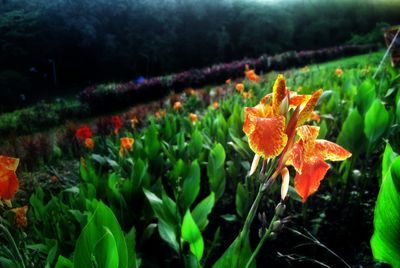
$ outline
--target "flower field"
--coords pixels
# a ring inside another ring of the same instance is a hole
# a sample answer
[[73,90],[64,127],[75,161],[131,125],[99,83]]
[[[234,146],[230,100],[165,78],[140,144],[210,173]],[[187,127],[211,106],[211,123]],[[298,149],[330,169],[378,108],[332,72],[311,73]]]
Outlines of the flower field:
[[[120,112],[67,124],[37,136],[8,142],[0,159],[0,267],[217,267],[385,267],[389,265],[400,268],[400,134],[400,74],[387,62],[378,68],[384,52],[380,51],[319,64],[312,64],[278,72],[262,73],[256,64],[242,64],[239,78],[221,75],[209,82],[222,84],[210,87],[202,79],[200,88],[187,87],[180,93],[172,93],[163,99]],[[97,108],[107,104],[107,96],[129,96],[130,88],[106,94],[98,88],[84,90],[81,97]],[[179,85],[178,76],[172,82]]]

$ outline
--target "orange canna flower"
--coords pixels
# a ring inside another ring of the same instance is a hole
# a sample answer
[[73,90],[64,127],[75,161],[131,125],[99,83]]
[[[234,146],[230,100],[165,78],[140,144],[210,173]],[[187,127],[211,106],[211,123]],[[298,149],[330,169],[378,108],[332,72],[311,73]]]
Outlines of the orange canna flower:
[[245,74],[246,76],[250,81],[257,82],[257,83],[260,82],[260,77],[256,74],[254,70],[247,70],[246,72],[245,70]]
[[284,76],[279,74],[273,87],[272,100],[269,104],[266,104],[267,100],[272,96],[269,94],[263,98],[259,104],[253,107],[246,107],[245,109],[243,130],[248,138],[250,148],[257,154],[265,159],[274,157],[280,154],[285,146],[288,138],[285,132],[285,126],[286,119],[285,115],[281,114],[280,109],[284,99],[287,95]]
[[220,108],[219,107],[219,104],[216,100],[213,104],[213,108],[216,109]]
[[15,213],[15,221],[18,226],[22,228],[26,228],[28,225],[26,214],[28,210],[28,206],[26,204],[25,206],[12,209],[10,210]]
[[294,167],[296,171],[295,182],[295,187],[304,202],[306,201],[308,197],[318,189],[321,182],[330,166],[324,160],[338,161],[342,161],[350,157],[351,153],[335,143],[317,138],[319,131],[319,127],[305,125],[297,128],[297,131],[299,138],[293,147],[288,163]]
[[173,108],[176,112],[177,111],[181,109],[182,107],[182,103],[178,101],[174,103]]
[[10,201],[13,197],[17,191],[19,187],[19,181],[15,172],[17,168],[19,163],[19,159],[5,156],[0,156],[0,202],[2,198],[10,205]]
[[235,87],[235,88],[238,92],[242,92],[244,89],[244,84],[242,83],[237,83]]
[[[253,107],[246,107],[245,110],[243,130],[248,138],[250,148],[257,154],[265,159],[271,158],[279,155],[285,147],[284,154],[280,160],[276,176],[279,174],[289,156],[289,153],[294,143],[296,127],[304,123],[309,117],[323,90],[318,90],[312,95],[298,95],[294,92],[290,92],[286,87],[286,83],[283,75],[278,75],[273,87],[273,92],[262,98],[259,104]],[[289,108],[296,108],[289,122],[286,124],[287,115]]]
[[229,85],[230,83],[231,85],[232,80],[231,79],[227,79],[225,82],[225,84]]
[[192,88],[187,88],[185,92],[186,92],[187,95],[192,96],[196,95],[196,91]]
[[337,68],[335,71],[335,74],[339,77],[343,74],[343,70],[341,68]]
[[94,147],[94,140],[91,138],[86,138],[84,143],[86,148],[90,150],[92,150]]
[[120,147],[119,154],[120,156],[124,156],[128,151],[132,151],[133,149],[134,139],[129,137],[124,137],[120,139]]
[[198,120],[198,116],[197,115],[193,113],[189,113],[189,116],[192,122],[193,123],[194,123]]

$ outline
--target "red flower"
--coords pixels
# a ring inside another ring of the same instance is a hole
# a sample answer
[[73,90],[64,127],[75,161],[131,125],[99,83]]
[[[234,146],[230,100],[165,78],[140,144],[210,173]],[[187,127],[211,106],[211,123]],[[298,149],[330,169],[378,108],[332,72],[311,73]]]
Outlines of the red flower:
[[19,163],[19,159],[4,156],[0,156],[0,202],[2,200],[1,199],[8,200],[12,199],[19,187],[19,182],[15,172],[17,168]]
[[88,125],[84,125],[82,126],[76,130],[75,137],[83,141],[84,140],[92,137],[92,132]]
[[120,129],[121,129],[122,125],[120,116],[116,115],[118,116],[112,116],[111,120],[112,120],[113,125],[114,123],[114,133],[117,134],[118,134]]

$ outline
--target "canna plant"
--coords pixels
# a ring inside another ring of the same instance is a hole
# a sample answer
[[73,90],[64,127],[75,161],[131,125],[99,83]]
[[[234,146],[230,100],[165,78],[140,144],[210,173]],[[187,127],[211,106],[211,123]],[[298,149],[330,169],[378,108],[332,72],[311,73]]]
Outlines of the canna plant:
[[[255,267],[255,258],[265,241],[269,238],[276,236],[277,231],[281,230],[286,220],[283,216],[286,207],[285,202],[289,187],[290,179],[289,165],[295,169],[294,186],[303,203],[318,189],[330,166],[324,160],[342,161],[350,157],[351,153],[333,142],[317,139],[320,127],[303,124],[314,117],[313,110],[323,91],[319,89],[311,95],[300,95],[287,89],[284,75],[278,75],[273,87],[273,91],[261,99],[260,103],[253,107],[245,107],[243,130],[248,139],[249,146],[255,154],[248,176],[252,176],[258,168],[261,159],[262,165],[258,178],[259,186],[258,191],[246,217],[241,231],[235,240],[213,267]],[[281,199],[275,209],[275,213],[269,225],[265,222],[263,226],[269,226],[262,229],[260,233],[261,238],[254,252],[251,251],[249,237],[250,227],[259,207],[263,196],[271,190],[271,186],[277,181],[278,176],[282,177],[281,192]]]

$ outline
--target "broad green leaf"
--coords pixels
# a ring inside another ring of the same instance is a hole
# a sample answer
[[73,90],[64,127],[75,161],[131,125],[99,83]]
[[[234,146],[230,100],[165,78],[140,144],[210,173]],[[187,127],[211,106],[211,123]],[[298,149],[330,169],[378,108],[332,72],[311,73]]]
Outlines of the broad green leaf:
[[[111,209],[106,206],[102,202],[98,202],[97,207],[92,215],[89,219],[88,222],[82,231],[77,241],[73,260],[75,268],[85,267],[89,268],[92,267],[96,267],[92,261],[96,261],[98,265],[100,260],[93,260],[93,256],[101,256],[95,251],[98,250],[103,249],[104,245],[100,245],[96,248],[96,243],[105,236],[108,231],[111,233],[115,241],[116,247],[118,254],[118,266],[114,266],[112,267],[126,268],[128,263],[127,247],[125,241],[121,228],[116,218]],[[115,254],[111,251],[107,251],[100,254],[105,255],[101,258],[111,258],[110,261],[113,261],[112,256],[107,256],[109,254]],[[107,237],[107,241],[101,242],[107,245],[113,244],[109,240],[111,239]]]
[[372,104],[376,97],[375,86],[372,80],[368,79],[369,80],[366,80],[362,83],[357,91],[357,94],[355,100],[358,108],[361,114],[365,114],[368,110],[369,108]]
[[360,148],[363,148],[364,135],[363,131],[364,127],[363,119],[359,113],[357,109],[352,109],[343,124],[342,128],[339,134],[337,139],[337,143],[347,149],[354,154],[360,153]]
[[162,239],[166,242],[167,242],[170,247],[175,250],[176,253],[179,253],[179,246],[177,238],[177,232],[176,225],[174,224],[167,223],[162,220],[159,220],[158,227],[159,233]]
[[80,175],[84,182],[94,184],[96,187],[98,184],[98,180],[93,163],[89,160],[82,157],[80,160]]
[[[251,248],[250,247],[250,243],[248,235],[242,237],[243,233],[241,233],[212,267],[215,268],[238,267],[245,267],[252,254]],[[249,267],[256,267],[254,260]]]
[[320,130],[318,135],[318,139],[324,139],[326,136],[328,132],[328,127],[325,120],[323,120],[320,125]]
[[114,267],[119,267],[119,257],[117,245],[114,237],[109,229],[105,227],[105,232],[103,236],[96,243],[93,250],[93,255],[96,265],[95,267],[109,268]]
[[389,124],[389,115],[384,106],[380,100],[375,100],[367,112],[365,116],[364,123],[364,132],[370,142],[374,142],[378,140],[382,136],[386,130]]
[[246,216],[249,208],[250,203],[249,200],[249,196],[248,191],[244,188],[243,184],[239,183],[237,185],[235,202],[237,214],[242,218]]
[[388,143],[387,143],[383,154],[382,167],[382,179],[386,177],[387,172],[390,171],[390,167],[393,161],[398,155],[398,154],[394,152],[390,144]]
[[145,189],[143,189],[144,192],[146,197],[150,203],[151,206],[155,214],[158,219],[163,221],[166,223],[171,224],[171,225],[176,223],[176,220],[173,213],[171,216],[171,213],[168,208],[166,204],[164,204],[162,199],[161,199],[153,193]]
[[207,174],[209,178],[210,188],[215,194],[217,201],[221,197],[225,189],[225,171],[224,167],[226,155],[225,156],[225,151],[222,145],[218,143],[214,147],[211,151],[208,158]]
[[183,219],[181,234],[183,240],[189,243],[191,252],[195,255],[199,263],[201,259],[204,251],[204,243],[203,238],[200,231],[193,218],[189,210],[188,210],[185,215]]
[[211,194],[200,202],[194,209],[192,212],[192,216],[198,227],[202,230],[206,227],[208,223],[208,219],[207,218],[209,214],[210,214],[215,203],[215,195],[212,191]]
[[159,137],[157,127],[153,122],[148,128],[146,132],[145,131],[144,145],[144,149],[149,159],[154,158],[158,155],[159,152],[161,147],[161,143],[159,141]]
[[376,204],[374,214],[374,232],[371,241],[371,246],[373,254],[376,259],[390,264],[395,268],[400,268],[400,157],[396,157],[391,166],[390,170],[383,179]]
[[203,140],[201,132],[197,130],[193,132],[189,145],[188,149],[190,158],[193,159],[197,158],[201,152],[203,144]]
[[193,162],[192,163],[188,173],[183,182],[180,204],[182,205],[183,211],[185,211],[190,208],[190,207],[197,197],[198,194],[200,190],[200,167],[197,161],[197,160]]

